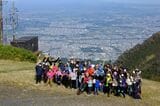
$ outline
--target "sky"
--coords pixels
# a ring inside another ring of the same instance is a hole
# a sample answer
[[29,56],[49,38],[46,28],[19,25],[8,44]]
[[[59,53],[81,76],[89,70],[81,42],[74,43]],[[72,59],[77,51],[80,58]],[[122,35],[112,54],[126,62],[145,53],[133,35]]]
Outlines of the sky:
[[101,4],[114,3],[132,4],[156,4],[160,5],[160,0],[6,0],[10,2],[11,1],[15,1],[15,3],[16,7],[20,9],[21,10],[28,10],[49,9],[53,7],[61,7],[59,6],[63,7],[68,6],[70,7],[75,6],[83,6],[83,5],[87,6],[91,6],[96,5],[97,7],[97,5],[101,6]]
[[[77,3],[75,2],[79,3],[86,2],[86,3],[97,2],[109,2],[124,3],[135,3],[150,4],[158,4],[156,3],[160,4],[160,0],[14,0],[15,2],[23,4],[28,3],[39,3],[37,4],[42,3],[48,3],[46,4],[53,3]],[[9,1],[14,1],[12,0],[6,0]]]

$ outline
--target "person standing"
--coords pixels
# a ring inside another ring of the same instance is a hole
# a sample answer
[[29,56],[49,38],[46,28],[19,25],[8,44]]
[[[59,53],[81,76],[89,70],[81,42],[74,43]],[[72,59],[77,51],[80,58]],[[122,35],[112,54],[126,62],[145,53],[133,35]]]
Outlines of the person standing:
[[107,93],[108,97],[110,96],[110,85],[112,81],[111,75],[112,74],[108,73],[106,79],[104,87],[104,93]]
[[70,74],[71,82],[71,88],[77,89],[76,88],[76,81],[77,77],[76,70],[74,68],[73,70]]
[[100,82],[98,78],[96,78],[95,81],[94,94],[97,95],[98,95],[98,92],[100,88]]
[[36,72],[36,77],[35,75],[36,79],[36,84],[42,83],[41,82],[43,73],[42,64],[40,62],[38,65],[37,64],[35,68]]
[[88,94],[91,94],[93,85],[93,80],[91,76],[90,76],[88,80]]
[[52,86],[52,82],[54,74],[55,73],[51,70],[53,69],[49,69],[49,71],[47,73],[47,77],[48,77],[47,81],[47,85],[50,85],[50,88]]

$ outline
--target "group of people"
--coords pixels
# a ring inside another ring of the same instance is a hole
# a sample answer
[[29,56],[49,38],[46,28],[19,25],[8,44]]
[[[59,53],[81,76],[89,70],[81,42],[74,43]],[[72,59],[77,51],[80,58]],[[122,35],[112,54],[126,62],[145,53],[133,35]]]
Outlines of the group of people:
[[43,61],[39,62],[36,66],[36,84],[38,84],[42,81],[47,84],[47,85],[52,86],[53,83],[57,83],[55,84],[60,85],[67,87],[65,88],[77,89],[77,95],[79,95],[84,92],[85,92],[89,95],[93,94],[95,95],[99,95],[97,94],[102,93],[107,94],[108,97],[112,94],[116,96],[121,96],[125,98],[126,93],[134,98],[139,99],[141,98],[141,82],[142,84],[141,76],[141,72],[138,68],[131,72],[128,69],[121,66],[108,64],[102,65],[104,64],[93,64],[89,61],[82,61],[75,59],[70,59],[68,62],[64,63],[62,61],[56,62],[58,61],[54,62],[49,61],[49,58],[44,58]]

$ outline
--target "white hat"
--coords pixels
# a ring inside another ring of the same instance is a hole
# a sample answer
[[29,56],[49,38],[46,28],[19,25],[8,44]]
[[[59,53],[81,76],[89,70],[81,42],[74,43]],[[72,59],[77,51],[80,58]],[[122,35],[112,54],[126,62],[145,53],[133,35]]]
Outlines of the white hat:
[[135,71],[138,71],[140,69],[136,68]]
[[133,71],[133,74],[135,74],[135,71]]
[[93,68],[96,66],[93,64],[90,66]]

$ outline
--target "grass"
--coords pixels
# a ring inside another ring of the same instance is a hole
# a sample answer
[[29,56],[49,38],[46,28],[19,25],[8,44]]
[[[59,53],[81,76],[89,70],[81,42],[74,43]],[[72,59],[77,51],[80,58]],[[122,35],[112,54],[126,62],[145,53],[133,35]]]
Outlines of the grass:
[[9,45],[0,45],[0,59],[4,59],[7,60],[5,59],[19,61],[23,61],[36,62],[37,60],[37,56],[30,51],[26,50],[27,49],[13,47]]
[[[35,83],[35,69],[34,69],[36,64],[35,63],[23,62],[7,60],[0,60],[0,84],[6,84],[14,86],[23,88],[27,89],[38,90],[36,89],[41,90],[42,90],[46,91],[44,90],[50,91],[50,87],[45,86],[47,85],[42,84],[39,86],[38,87]],[[68,90],[64,90],[63,88],[58,88],[58,90],[56,86],[54,86],[53,85],[52,90],[54,90],[58,92],[64,91],[66,93],[68,92],[69,94]]]
[[[50,87],[43,84],[39,85],[40,86],[35,85],[35,82],[34,77],[35,73],[34,69],[35,65],[34,63],[24,62],[19,62],[7,60],[0,60],[0,86],[2,86],[6,84],[9,86],[15,86],[13,87],[29,90],[38,91],[42,91],[47,92],[53,94],[51,98],[52,98],[51,101],[52,101],[57,97],[53,95],[64,95],[57,98],[59,98],[60,99],[55,99],[54,103],[58,105],[62,104],[60,105],[67,104],[69,101],[71,106],[76,104],[79,105],[87,104],[90,105],[106,105],[134,106],[159,106],[160,104],[160,82],[152,81],[144,79],[143,81],[142,90],[142,100],[136,100],[128,96],[125,99],[120,97],[116,97],[112,96],[109,98],[105,95],[101,94],[98,96],[86,96],[85,94],[79,95],[81,96],[76,96],[76,92],[69,89],[66,89],[61,86],[62,87],[57,87],[54,83],[53,87],[50,88]],[[47,102],[50,103],[50,101]]]

